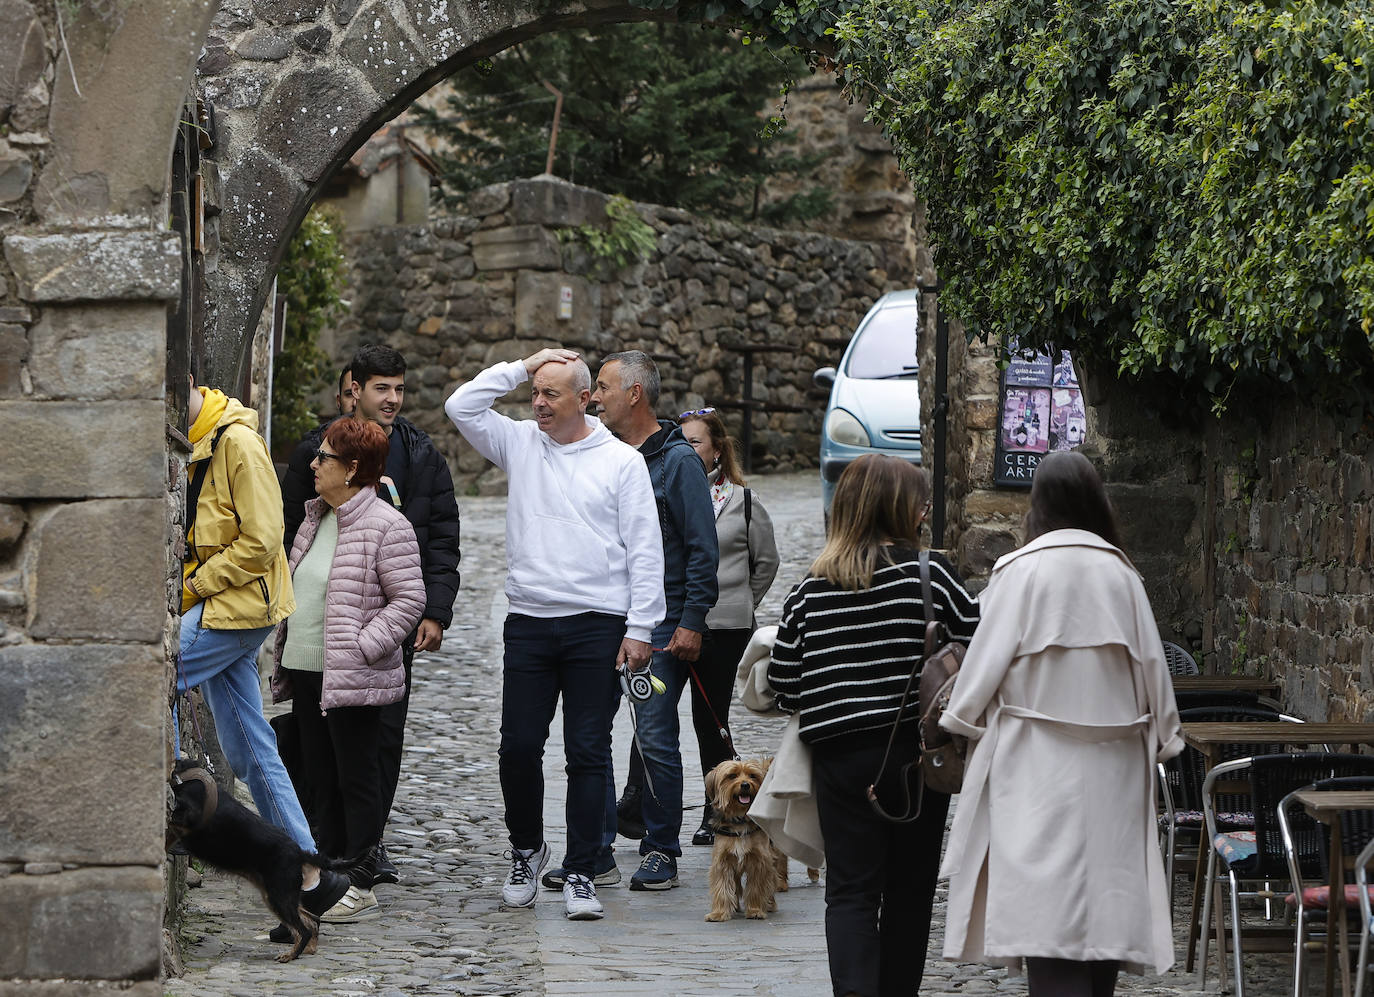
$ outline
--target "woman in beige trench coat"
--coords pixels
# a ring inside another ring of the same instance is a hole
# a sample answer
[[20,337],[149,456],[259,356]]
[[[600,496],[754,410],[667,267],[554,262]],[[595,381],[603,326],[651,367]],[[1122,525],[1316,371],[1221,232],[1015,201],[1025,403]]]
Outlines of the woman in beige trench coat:
[[1163,972],[1174,962],[1170,915],[1154,820],[1154,765],[1182,750],[1177,710],[1157,628],[1140,577],[1119,547],[1115,517],[1093,464],[1078,453],[1057,453],[1042,461],[1034,476],[1025,546],[998,560],[981,600],[983,616],[940,724],[973,742],[941,875],[950,878],[944,957],[1027,969],[1031,997],[1111,997],[1118,970]]

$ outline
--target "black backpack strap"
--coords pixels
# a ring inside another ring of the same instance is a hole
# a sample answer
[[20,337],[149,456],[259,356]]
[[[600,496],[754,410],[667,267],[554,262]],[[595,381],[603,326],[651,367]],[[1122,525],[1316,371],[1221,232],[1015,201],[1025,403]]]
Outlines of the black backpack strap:
[[204,460],[197,462],[197,467],[188,485],[186,497],[185,534],[189,539],[195,521],[199,495],[219,441],[229,427],[226,425],[219,428],[212,439],[210,451]]
[[[929,550],[921,550],[919,554],[919,566],[923,606],[927,631],[932,624],[936,623],[935,610],[932,591],[929,554]],[[932,649],[924,646],[923,641],[923,658],[928,657]]]

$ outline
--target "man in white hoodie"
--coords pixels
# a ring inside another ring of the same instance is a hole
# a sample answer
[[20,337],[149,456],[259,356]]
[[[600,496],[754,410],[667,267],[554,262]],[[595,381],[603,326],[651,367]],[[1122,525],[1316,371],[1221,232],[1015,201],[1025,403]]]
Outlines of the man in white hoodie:
[[[508,615],[504,630],[505,653],[499,770],[512,849],[512,867],[501,893],[507,906],[532,907],[550,852],[543,836],[543,753],[560,691],[562,695],[567,773],[568,875],[563,891],[569,919],[599,919],[604,914],[592,881],[601,840],[610,758],[610,732],[617,667],[640,669],[650,662],[650,633],[665,615],[663,549],[656,502],[643,458],[585,412],[591,393],[591,373],[573,350],[545,349],[522,361],[496,364],[459,388],[445,403],[445,412],[468,442],[509,476],[506,526]],[[530,378],[534,420],[515,421],[491,410],[494,402]]]

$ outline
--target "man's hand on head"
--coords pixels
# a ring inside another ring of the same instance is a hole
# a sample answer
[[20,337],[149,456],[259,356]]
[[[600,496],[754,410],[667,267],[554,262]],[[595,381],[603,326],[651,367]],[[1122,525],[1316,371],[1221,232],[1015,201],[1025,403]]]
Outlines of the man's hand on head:
[[665,650],[681,660],[689,662],[695,662],[700,658],[702,643],[702,634],[683,627],[677,627],[665,649]]
[[637,671],[648,665],[651,657],[651,647],[649,643],[636,640],[627,637],[623,639],[616,657],[616,667],[619,668],[623,666],[630,671]]
[[440,624],[432,619],[425,618],[421,620],[417,628],[416,638],[414,648],[416,652],[427,651],[436,651],[440,648],[443,638],[443,630]]
[[555,348],[546,348],[526,358],[523,362],[528,374],[531,376],[546,363],[556,363],[565,364],[579,359],[579,354],[571,350]]

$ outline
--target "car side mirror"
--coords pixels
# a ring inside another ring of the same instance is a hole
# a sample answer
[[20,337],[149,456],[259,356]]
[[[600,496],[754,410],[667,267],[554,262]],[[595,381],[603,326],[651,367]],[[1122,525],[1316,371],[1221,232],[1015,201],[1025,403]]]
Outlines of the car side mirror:
[[824,367],[817,370],[813,373],[812,381],[815,386],[828,390],[832,389],[836,379],[836,369],[833,367]]

